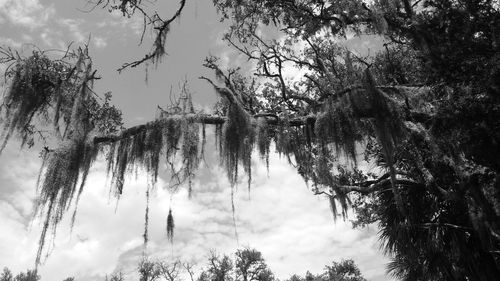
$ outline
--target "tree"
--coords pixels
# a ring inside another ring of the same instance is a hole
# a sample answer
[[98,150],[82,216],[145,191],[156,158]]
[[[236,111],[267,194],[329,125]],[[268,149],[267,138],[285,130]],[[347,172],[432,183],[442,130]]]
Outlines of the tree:
[[[14,276],[10,270],[6,267],[5,266],[2,273],[0,276],[0,281],[39,281],[41,278],[41,276],[37,274],[36,270],[27,270],[26,273],[22,272],[21,272],[14,277]],[[75,277],[69,277],[62,280],[65,281],[75,281]]]
[[4,267],[2,274],[0,277],[0,280],[3,281],[11,281],[15,280],[13,278],[12,272],[6,267]]
[[268,268],[260,252],[254,249],[245,248],[247,249],[239,250],[235,253],[236,257],[235,262],[236,279],[244,281],[270,281],[274,280],[273,274]]
[[208,268],[201,273],[198,279],[200,281],[232,281],[233,277],[231,273],[233,269],[233,263],[230,258],[226,255],[220,256],[214,251],[212,251],[209,256],[208,261]]
[[144,257],[141,261],[138,266],[139,278],[140,281],[153,281],[158,280],[161,276],[161,270],[159,264]]
[[152,260],[146,257],[142,259],[138,266],[139,279],[146,281],[176,281],[181,280],[184,273],[188,274],[191,280],[208,281],[245,281],[273,281],[274,277],[264,260],[261,253],[254,249],[239,249],[235,254],[233,259],[227,255],[220,255],[213,251],[209,254],[206,269],[200,269],[197,279],[195,276],[196,273],[192,264],[188,263],[183,263],[177,260],[172,262],[167,262],[160,260]]
[[360,271],[356,264],[355,264],[353,260],[343,260],[340,262],[332,262],[332,265],[327,265],[325,268],[325,273],[324,273],[329,281],[366,281],[366,279],[362,276]]
[[[500,275],[500,188],[499,161],[500,79],[498,35],[500,31],[500,11],[496,1],[449,0],[403,1],[290,1],[214,0],[214,4],[232,25],[225,39],[258,67],[254,74],[260,79],[246,77],[236,69],[221,69],[216,58],[208,58],[204,65],[214,71],[216,79],[204,78],[221,96],[222,104],[214,114],[200,114],[194,110],[188,94],[184,94],[180,102],[161,112],[159,120],[119,131],[119,112],[108,104],[96,101],[89,90],[96,77],[85,51],[81,50],[59,60],[49,59],[43,52],[21,59],[8,49],[3,50],[4,62],[12,63],[6,74],[11,86],[4,101],[7,119],[4,125],[4,141],[16,132],[29,145],[33,144],[32,136],[39,130],[32,119],[49,116],[58,144],[44,151],[46,170],[40,181],[40,210],[47,219],[41,238],[42,247],[47,228],[56,226],[75,195],[77,199],[84,185],[75,192],[78,179],[84,179],[96,154],[105,147],[116,196],[123,192],[125,172],[143,165],[150,174],[150,188],[156,181],[161,152],[171,164],[177,154],[183,164],[180,171],[170,164],[174,189],[184,182],[189,184],[203,152],[205,124],[215,125],[221,161],[233,186],[240,175],[238,166],[242,166],[251,181],[251,151],[258,149],[262,158],[267,159],[270,143],[274,142],[279,153],[287,156],[307,182],[312,182],[316,194],[329,197],[335,219],[339,211],[344,217],[353,198],[359,224],[379,222],[385,251],[395,258],[388,268],[399,278],[409,280],[492,280]],[[164,52],[165,39],[171,24],[181,13],[186,1],[180,1],[179,9],[167,20],[145,10],[140,1],[98,1],[98,4],[120,10],[126,16],[139,12],[155,32],[152,51],[142,59],[124,66],[133,67],[148,61],[157,61]],[[338,44],[347,34],[362,38],[381,36],[386,42],[376,57],[364,57]],[[380,174],[368,174],[350,166],[357,166],[359,146],[367,159],[380,166]],[[283,31],[281,41],[266,39],[259,31],[273,25]],[[285,80],[284,69],[292,66],[300,68],[306,73],[295,82]],[[99,114],[109,117],[105,122],[99,122]],[[60,133],[60,123],[65,125],[67,133]],[[299,42],[306,46],[297,51]],[[342,165],[342,159],[347,159],[348,165]]]
[[212,251],[209,256],[208,261],[208,267],[201,271],[198,280],[201,281],[229,281],[233,280],[236,281],[271,281],[275,280],[272,272],[268,267],[261,253],[255,249],[246,248],[244,249],[239,249],[234,255],[234,261],[229,256],[225,255],[221,256]]
[[110,275],[109,279],[107,275],[106,274],[105,281],[124,281],[125,279],[123,274],[120,270],[119,272],[116,272]]
[[[186,263],[182,263],[177,260],[172,262],[168,262],[159,259],[155,260],[150,258],[144,255],[137,266],[137,271],[139,280],[144,281],[177,281],[182,280],[181,276],[183,273],[187,273],[191,276],[195,275],[194,274],[193,269],[193,265]],[[121,281],[125,280],[124,274],[120,271],[113,273],[110,277],[106,276],[106,281]],[[191,277],[192,281],[194,279]]]
[[41,277],[37,274],[36,270],[27,270],[26,273],[22,272],[21,272],[14,277],[14,276],[10,270],[6,267],[5,266],[2,273],[0,276],[0,280],[3,281],[39,281]]
[[332,265],[326,265],[323,273],[316,275],[313,274],[308,271],[304,277],[295,274],[290,277],[287,281],[367,281],[362,275],[359,269],[353,260],[349,259],[347,260],[343,260],[340,262],[332,262]]

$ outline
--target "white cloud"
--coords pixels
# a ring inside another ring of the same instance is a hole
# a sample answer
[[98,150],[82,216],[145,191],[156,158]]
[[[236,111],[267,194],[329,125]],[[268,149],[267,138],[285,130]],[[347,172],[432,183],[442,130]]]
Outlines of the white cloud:
[[94,45],[98,48],[103,48],[107,46],[107,42],[106,38],[102,37],[95,36],[92,41],[93,41]]
[[[96,24],[97,27],[102,29],[107,28],[106,29],[119,27],[120,28],[127,29],[131,30],[135,40],[137,36],[142,34],[144,26],[144,20],[139,13],[135,14],[131,17],[124,17],[122,13],[117,10],[115,10],[110,13],[111,17],[108,17],[101,21]],[[129,32],[124,33],[129,35]]]
[[0,36],[0,43],[1,41],[3,46],[4,45],[10,46],[16,48],[18,48],[22,46],[22,43],[16,40],[11,38],[7,38],[2,36]]
[[39,0],[0,0],[0,16],[1,16],[9,20],[13,25],[19,25],[31,28],[35,28],[39,27],[44,26],[47,22],[55,13],[55,8],[52,6],[47,7],[42,5]]
[[52,34],[52,31],[48,29],[45,29],[44,31],[40,33],[40,38],[44,44],[46,44],[48,46],[53,46],[54,42],[55,39],[51,37],[53,36],[49,35]]
[[67,28],[70,33],[69,35],[72,37],[75,42],[80,43],[87,41],[87,37],[81,29],[81,25],[85,22],[83,20],[77,19],[64,18],[58,20],[58,23],[63,26]]

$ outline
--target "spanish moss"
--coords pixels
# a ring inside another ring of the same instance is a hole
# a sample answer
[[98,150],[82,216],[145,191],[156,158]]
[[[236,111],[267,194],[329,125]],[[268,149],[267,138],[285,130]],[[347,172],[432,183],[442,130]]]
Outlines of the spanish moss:
[[164,127],[165,141],[164,143],[166,147],[166,155],[167,161],[176,155],[177,150],[179,150],[178,146],[182,136],[182,120],[178,118],[167,118],[164,122]]
[[251,118],[248,113],[236,104],[230,104],[227,113],[227,120],[224,124],[223,129],[223,141],[222,160],[225,167],[231,185],[233,186],[237,183],[238,177],[238,172],[239,164],[242,164],[245,172],[249,174],[251,167],[251,154],[253,150],[254,140],[254,131],[252,125]]
[[257,119],[256,134],[257,141],[257,146],[259,154],[262,160],[265,161],[268,172],[269,170],[269,160],[270,146],[271,140],[269,130],[270,132],[270,128],[269,126],[266,118],[262,117],[261,117]]
[[146,191],[146,202],[145,215],[144,230],[143,237],[145,246],[148,242],[148,238],[149,238],[148,234],[149,218],[149,212],[150,196],[150,192],[149,187]]
[[[122,138],[115,144],[111,145],[107,159],[108,162],[107,167],[108,172],[111,171],[112,178],[111,182],[116,195],[122,195],[125,178],[126,172],[137,172],[139,168],[145,169],[149,178],[149,184],[153,187],[157,184],[159,169],[160,156],[164,146],[164,142],[172,138],[169,134],[169,122],[154,121],[149,123],[145,129],[134,135]],[[168,147],[167,152],[171,151]]]
[[342,153],[346,158],[356,163],[356,142],[361,141],[361,136],[359,132],[359,127],[356,119],[350,106],[337,102],[329,101],[325,106],[324,110],[320,113],[318,115],[315,126],[315,134],[320,141],[326,143],[333,143],[335,150],[338,155]]
[[199,133],[199,123],[185,122],[182,130],[183,134],[182,150],[183,166],[184,173],[183,177],[188,181],[188,193],[190,197],[192,194],[192,179],[194,175],[195,170],[198,168],[201,157],[198,152],[198,146],[200,142]]
[[51,153],[47,161],[47,167],[42,178],[40,190],[36,208],[37,212],[45,215],[42,233],[40,240],[39,249],[37,256],[37,264],[39,263],[42,251],[45,241],[45,236],[48,229],[51,226],[55,232],[55,228],[62,219],[65,212],[70,208],[71,202],[77,189],[79,180],[82,187],[85,181],[88,171],[97,154],[95,149],[89,146],[82,141],[69,141],[57,150]]
[[[0,135],[0,154],[3,150],[13,133],[17,133],[21,139],[23,144],[28,142],[29,147],[33,143],[27,139],[33,134],[31,123],[35,116],[46,116],[52,99],[54,94],[55,81],[58,77],[57,68],[63,67],[53,63],[46,57],[35,52],[34,55],[24,60],[18,60],[12,72],[5,75],[11,76],[10,86],[4,96],[3,105],[4,112],[1,112],[4,118]],[[52,67],[57,70],[48,71]]]
[[169,212],[167,218],[167,224],[166,228],[167,234],[167,239],[172,243],[173,243],[174,233],[174,227],[175,229],[173,214],[172,215],[172,210],[170,207]]
[[233,225],[235,237],[238,244],[239,244],[239,238],[237,229],[236,216],[235,205],[234,201],[235,191],[235,187],[233,184],[231,187],[231,208]]

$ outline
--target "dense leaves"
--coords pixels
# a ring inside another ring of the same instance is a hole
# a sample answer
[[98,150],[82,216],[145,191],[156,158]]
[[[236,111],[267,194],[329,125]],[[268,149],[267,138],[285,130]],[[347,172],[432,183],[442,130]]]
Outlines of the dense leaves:
[[340,262],[334,262],[330,265],[325,266],[324,272],[316,275],[311,273],[308,271],[304,277],[296,275],[291,276],[287,281],[367,281],[362,275],[359,269],[353,260],[343,260]]
[[21,272],[14,276],[10,270],[6,267],[3,270],[2,274],[0,276],[0,281],[39,281],[40,277],[35,270],[27,270],[25,274],[25,272]]

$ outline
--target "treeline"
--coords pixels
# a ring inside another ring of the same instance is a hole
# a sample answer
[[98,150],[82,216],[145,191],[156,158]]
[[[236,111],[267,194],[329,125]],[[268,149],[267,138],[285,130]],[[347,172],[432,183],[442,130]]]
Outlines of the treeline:
[[[10,269],[6,268],[5,266],[2,273],[0,276],[0,281],[40,281],[42,277],[38,274],[36,270],[31,270],[29,269],[25,272],[21,272],[14,276]],[[74,277],[69,277],[62,280],[65,281],[76,281]]]
[[[169,262],[162,260],[156,260],[144,257],[138,264],[136,275],[133,277],[127,276],[121,271],[117,271],[109,275],[105,276],[104,281],[126,281],[133,280],[137,275],[139,281],[179,281],[187,278],[191,281],[279,281],[269,267],[263,257],[261,252],[255,249],[247,248],[236,250],[233,256],[219,254],[214,251],[210,252],[205,266],[196,271],[194,264],[179,261]],[[317,274],[313,274],[308,271],[304,276],[294,274],[284,281],[366,281],[359,269],[353,260],[348,259],[326,265],[322,273]],[[41,281],[41,276],[34,270],[28,270],[15,275],[7,268],[4,269],[0,277],[0,281]],[[68,277],[62,281],[78,281],[73,277]]]

